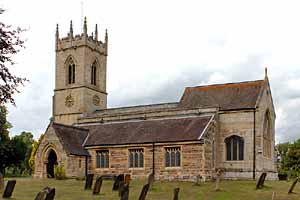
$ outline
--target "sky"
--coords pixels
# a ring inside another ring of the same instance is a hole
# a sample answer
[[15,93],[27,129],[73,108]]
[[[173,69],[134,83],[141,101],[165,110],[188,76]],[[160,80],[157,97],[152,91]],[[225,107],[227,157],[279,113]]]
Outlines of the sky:
[[33,132],[36,139],[45,131],[52,113],[52,99],[54,87],[55,53],[55,27],[59,24],[60,36],[66,36],[69,30],[70,20],[73,20],[74,35],[81,33],[83,16],[87,17],[89,35],[94,31],[95,24],[98,24],[99,36],[103,41],[105,29],[108,29],[109,45],[107,73],[108,107],[114,107],[179,101],[185,87],[209,84],[255,80],[264,78],[264,68],[267,67],[276,113],[276,143],[291,141],[300,138],[300,24],[299,1],[238,0],[234,1],[168,0],[112,0],[108,1],[98,0],[54,0],[48,1],[28,0],[24,1],[16,0],[0,0],[0,6],[6,10],[4,14],[0,15],[0,21],[15,27],[19,26],[28,30],[21,37],[26,40],[26,48],[13,58],[17,63],[11,71],[30,80],[25,86],[20,88],[21,93],[15,95],[16,107],[8,105],[9,112],[8,119],[13,126],[10,131],[12,136],[23,131]]

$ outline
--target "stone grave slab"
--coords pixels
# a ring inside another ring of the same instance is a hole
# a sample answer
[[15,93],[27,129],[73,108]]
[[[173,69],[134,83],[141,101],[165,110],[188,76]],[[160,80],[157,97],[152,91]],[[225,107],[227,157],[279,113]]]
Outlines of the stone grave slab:
[[124,186],[122,187],[120,200],[128,200],[129,196],[129,184],[124,184]]
[[119,187],[120,181],[124,181],[124,174],[121,174],[117,176],[114,182],[112,190],[114,191],[118,191],[119,189]]
[[288,194],[294,193],[293,192],[293,190],[297,183],[299,179],[299,177],[297,177],[293,182],[288,192]]
[[154,180],[154,174],[152,173],[150,174],[149,174],[148,178],[149,190],[151,190],[153,186]]
[[146,196],[148,192],[149,188],[149,184],[145,184],[147,185],[144,185],[140,194],[139,199],[140,200],[145,200],[146,198]]
[[267,175],[267,173],[263,172],[260,176],[258,181],[256,185],[256,189],[260,189],[264,186],[264,182]]
[[97,177],[94,187],[93,191],[93,195],[96,195],[100,193],[101,188],[103,180],[101,176],[99,177]]
[[178,200],[179,198],[179,194],[180,188],[176,188],[175,187],[174,192],[173,200]]
[[45,200],[54,200],[55,194],[55,188],[51,188],[49,192],[47,194]]
[[92,187],[94,174],[88,174],[86,177],[85,186],[85,190],[93,188]]
[[9,198],[11,197],[14,190],[16,184],[16,180],[9,180],[7,183],[6,187],[3,193],[3,196],[1,197],[5,198]]

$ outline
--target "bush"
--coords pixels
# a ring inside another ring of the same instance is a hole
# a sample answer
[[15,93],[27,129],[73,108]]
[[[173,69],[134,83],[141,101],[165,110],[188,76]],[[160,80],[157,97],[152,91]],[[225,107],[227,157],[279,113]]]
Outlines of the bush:
[[61,180],[66,179],[65,168],[61,165],[56,165],[54,168],[54,175],[57,180]]

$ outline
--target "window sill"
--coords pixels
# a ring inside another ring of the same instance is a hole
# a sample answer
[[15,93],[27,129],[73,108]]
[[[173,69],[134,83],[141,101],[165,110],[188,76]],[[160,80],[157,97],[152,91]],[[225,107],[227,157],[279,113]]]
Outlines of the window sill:
[[181,166],[177,166],[175,167],[165,167],[166,170],[178,170],[183,168]]

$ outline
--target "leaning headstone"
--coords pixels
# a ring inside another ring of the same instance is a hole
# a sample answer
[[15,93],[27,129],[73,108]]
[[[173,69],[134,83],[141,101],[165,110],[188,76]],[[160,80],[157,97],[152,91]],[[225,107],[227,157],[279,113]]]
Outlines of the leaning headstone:
[[128,186],[131,180],[131,175],[130,174],[126,174],[124,180],[125,184],[128,184]]
[[124,174],[121,174],[117,176],[114,182],[112,190],[115,191],[119,190],[119,187],[120,181],[124,181]]
[[175,188],[174,191],[174,195],[173,200],[178,200],[179,198],[179,194],[180,188]]
[[5,190],[2,197],[5,198],[10,198],[14,190],[15,184],[16,184],[16,180],[9,180],[7,183]]
[[264,186],[264,182],[267,175],[267,173],[263,172],[259,178],[259,179],[256,185],[256,189],[259,189],[263,187]]
[[154,180],[154,174],[152,173],[150,174],[149,174],[148,178],[149,190],[151,190],[153,186]]
[[145,200],[146,198],[146,196],[148,192],[149,188],[149,184],[145,184],[147,185],[144,185],[139,197],[139,200]]
[[119,190],[118,188],[119,193],[119,197],[121,197],[121,194],[124,189],[125,185],[125,182],[124,181],[120,181],[119,184]]
[[128,200],[129,196],[129,184],[124,184],[124,187],[122,188],[120,200]]
[[0,190],[1,192],[4,188],[4,177],[0,172]]
[[293,190],[297,183],[299,179],[299,177],[297,177],[293,182],[288,192],[288,194],[294,193],[293,192]]
[[49,193],[47,193],[45,200],[54,200],[55,194],[55,188],[51,188],[53,189],[50,189]]
[[219,169],[217,169],[216,176],[216,180],[215,191],[220,191],[220,184],[221,174],[221,170]]
[[92,187],[94,174],[88,174],[86,177],[85,186],[85,190],[93,188]]
[[199,186],[201,184],[202,176],[201,175],[197,175],[196,177],[196,181],[194,185]]
[[102,177],[97,177],[94,187],[93,191],[93,195],[96,195],[100,193],[101,188],[103,180]]

